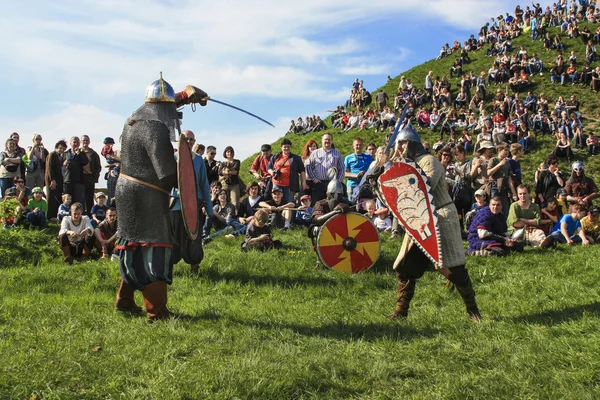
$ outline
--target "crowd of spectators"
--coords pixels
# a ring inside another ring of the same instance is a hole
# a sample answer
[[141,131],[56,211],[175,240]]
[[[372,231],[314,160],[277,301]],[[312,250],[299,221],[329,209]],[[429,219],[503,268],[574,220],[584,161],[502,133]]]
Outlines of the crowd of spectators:
[[[502,255],[527,245],[549,247],[559,243],[596,243],[600,232],[600,211],[591,203],[599,194],[594,181],[585,174],[583,163],[574,160],[575,153],[584,150],[591,156],[596,154],[599,139],[591,132],[584,133],[581,105],[575,94],[554,99],[535,91],[532,79],[548,70],[551,83],[589,86],[596,93],[600,87],[600,66],[592,67],[597,60],[596,45],[600,40],[600,27],[592,33],[588,26],[580,27],[582,21],[595,22],[600,15],[595,5],[583,0],[571,3],[571,9],[562,0],[544,9],[538,4],[494,18],[462,44],[458,41],[443,46],[438,59],[455,56],[447,78],[428,72],[421,87],[402,75],[393,99],[383,89],[372,95],[358,78],[353,82],[350,96],[344,105],[330,111],[332,127],[344,132],[355,131],[352,153],[343,155],[333,147],[333,134],[323,132],[320,144],[309,139],[295,155],[291,139],[285,138],[275,155],[270,145],[263,144],[249,171],[256,180],[246,184],[240,176],[241,163],[231,145],[225,148],[219,162],[216,147],[196,144],[192,150],[204,158],[214,211],[203,227],[202,233],[205,245],[221,236],[231,239],[245,234],[244,249],[281,247],[281,242],[273,240],[272,231],[310,225],[312,207],[325,196],[330,180],[346,181],[345,195],[356,211],[364,213],[379,230],[398,234],[398,223],[365,183],[371,171],[384,155],[384,149],[403,109],[407,110],[406,118],[420,129],[427,128],[439,133],[439,138],[434,144],[424,143],[424,147],[438,156],[445,169],[449,191],[461,217],[461,223],[471,253],[481,255]],[[46,150],[41,135],[34,135],[31,144],[25,148],[19,145],[20,135],[11,134],[0,157],[0,213],[4,228],[19,226],[44,229],[49,221],[60,221],[59,243],[71,263],[74,256],[87,257],[94,247],[105,257],[111,257],[118,232],[114,192],[119,173],[119,152],[113,150],[114,140],[107,136],[100,154],[106,161],[107,194],[94,192],[103,169],[99,155],[89,147],[90,141],[86,135],[56,142],[53,151]],[[520,159],[535,146],[538,135],[552,135],[556,140],[555,149],[535,173],[534,192],[522,182]],[[292,120],[288,132],[300,135],[329,129],[319,115]],[[549,62],[522,46],[515,48],[513,38],[530,33],[532,40],[543,41],[546,52],[555,52],[555,58]],[[468,71],[472,53],[484,49],[492,64],[487,71]],[[369,129],[387,133],[379,143],[365,143],[358,132]],[[573,40],[582,40],[586,49],[585,58],[570,50],[567,60],[563,55]],[[559,165],[561,160],[570,166],[571,174],[563,173]],[[560,28],[554,35],[549,28]]]

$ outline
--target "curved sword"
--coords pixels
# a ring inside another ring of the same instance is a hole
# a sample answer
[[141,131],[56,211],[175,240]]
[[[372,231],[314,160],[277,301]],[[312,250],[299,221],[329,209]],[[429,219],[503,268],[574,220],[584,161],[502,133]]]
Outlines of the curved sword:
[[232,105],[212,98],[208,96],[208,100],[237,110],[249,115],[273,127],[275,127],[273,124],[258,116],[241,108]]

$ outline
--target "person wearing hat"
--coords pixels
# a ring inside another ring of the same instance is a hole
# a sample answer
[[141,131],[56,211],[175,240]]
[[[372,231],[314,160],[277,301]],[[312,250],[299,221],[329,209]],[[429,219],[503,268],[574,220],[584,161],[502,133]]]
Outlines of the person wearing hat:
[[32,191],[32,198],[28,200],[26,219],[32,229],[44,229],[47,225],[47,221],[48,205],[46,201],[43,197],[43,192],[41,187],[34,187]]
[[292,211],[287,209],[294,207],[294,203],[290,201],[286,201],[284,198],[284,191],[278,186],[274,186],[272,190],[272,197],[270,200],[262,201],[258,205],[263,209],[265,209],[270,216],[269,221],[269,227],[286,230],[290,228],[292,217]]
[[91,222],[94,229],[97,228],[100,223],[105,219],[107,211],[109,207],[106,204],[106,196],[103,192],[99,192],[94,195],[95,199],[95,203],[90,212],[91,216]]
[[588,210],[588,215],[581,219],[581,229],[578,235],[581,237],[583,245],[595,244],[600,243],[600,208],[595,206],[591,206]]
[[110,137],[106,137],[103,142],[104,146],[101,150],[101,154],[106,160],[109,165],[111,165],[118,161],[114,160],[115,153],[113,147],[115,143],[114,139]]
[[257,181],[260,187],[260,190],[263,195],[269,195],[271,188],[271,176],[268,171],[268,165],[272,156],[272,148],[270,144],[263,144],[261,147],[261,152],[254,160],[249,171],[254,177]]
[[592,201],[599,196],[599,191],[593,179],[585,174],[584,165],[580,160],[572,163],[572,171],[570,179],[566,182],[565,187],[567,194],[567,199],[571,205],[574,204],[581,204],[587,207],[592,206]]
[[310,226],[312,219],[312,215],[313,207],[311,207],[311,199],[310,195],[306,194],[300,197],[300,205],[298,209],[294,218],[294,224],[301,226],[306,226],[306,227]]
[[491,141],[485,140],[479,143],[479,146],[471,165],[471,170],[472,186],[475,191],[483,187],[487,193],[489,185],[488,170],[488,166],[493,156],[495,147]]

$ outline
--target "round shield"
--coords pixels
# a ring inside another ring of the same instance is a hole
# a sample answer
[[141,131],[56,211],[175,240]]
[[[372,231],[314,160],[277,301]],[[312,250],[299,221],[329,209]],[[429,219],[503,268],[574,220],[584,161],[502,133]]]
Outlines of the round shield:
[[186,140],[185,135],[181,134],[179,139],[177,161],[178,183],[179,199],[180,197],[182,219],[188,237],[192,240],[196,240],[199,229],[199,220],[196,176],[193,161],[192,153]]
[[374,225],[365,217],[358,213],[353,212],[337,215],[327,220],[318,232],[316,250],[322,263],[329,268],[346,273],[358,273],[368,269],[377,261],[380,251],[380,241],[378,232]]

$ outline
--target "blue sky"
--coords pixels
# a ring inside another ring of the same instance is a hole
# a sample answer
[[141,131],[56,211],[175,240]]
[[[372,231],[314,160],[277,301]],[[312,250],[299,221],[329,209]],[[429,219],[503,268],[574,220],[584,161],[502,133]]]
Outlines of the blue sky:
[[[0,128],[7,136],[14,131],[21,133],[22,143],[29,143],[32,133],[41,133],[48,149],[60,138],[84,134],[91,135],[93,148],[100,150],[104,136],[119,137],[125,118],[143,102],[146,87],[163,71],[163,76],[179,92],[187,83],[200,87],[213,97],[249,110],[274,123],[275,129],[235,111],[213,103],[194,112],[186,108],[182,127],[194,130],[200,143],[217,145],[219,153],[226,145],[232,145],[241,160],[258,150],[262,142],[273,142],[287,130],[290,119],[313,114],[328,115],[326,111],[344,102],[355,78],[363,79],[368,90],[384,85],[387,75],[394,77],[413,66],[435,57],[443,43],[468,37],[493,16],[514,10],[517,0],[399,0],[207,1],[68,0],[56,2],[33,1],[4,3],[0,20],[0,72],[10,95],[0,110]],[[297,151],[303,143],[293,144]]]

